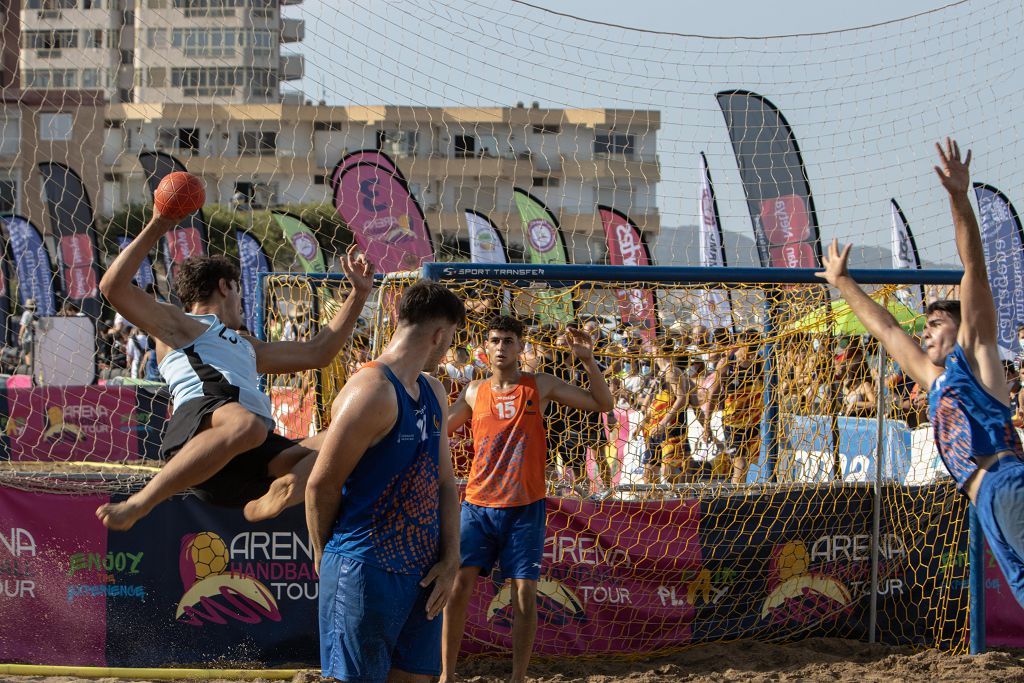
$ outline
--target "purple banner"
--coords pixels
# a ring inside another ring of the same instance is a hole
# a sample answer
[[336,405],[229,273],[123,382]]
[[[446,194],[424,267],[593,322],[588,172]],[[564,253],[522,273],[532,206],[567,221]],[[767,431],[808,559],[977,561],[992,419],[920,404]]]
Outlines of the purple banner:
[[[143,260],[133,280],[139,287],[144,289],[150,284],[154,284],[155,280],[150,259],[147,255]],[[133,239],[125,235],[118,238],[118,245],[121,251],[124,251]]]
[[395,170],[374,163],[360,162],[346,168],[338,175],[334,196],[337,212],[352,231],[360,248],[382,273],[413,270],[433,257],[433,249],[426,221],[420,208],[401,175]]
[[335,166],[329,179],[331,190],[336,190],[338,179],[349,168],[359,163],[368,163],[375,164],[387,170],[392,172],[404,181],[405,177],[392,159],[386,153],[376,150],[358,150],[345,155]]
[[1016,328],[1024,319],[1024,234],[1018,215],[1009,199],[998,189],[982,183],[973,183],[979,210],[981,236],[988,272],[988,278],[998,316],[997,334],[1000,351],[1004,359],[1013,359],[1021,349],[1018,342]]
[[18,276],[20,301],[23,308],[30,298],[36,302],[38,316],[52,316],[56,313],[52,271],[49,256],[40,234],[34,225],[21,216],[6,216],[0,218],[7,232],[11,253]]
[[73,496],[0,489],[0,609],[4,617],[0,626],[0,661],[58,665],[101,666],[106,664],[107,601],[105,593],[118,585],[109,583],[112,576],[104,567],[107,557],[107,532],[93,515],[97,507],[108,501],[108,496]]
[[241,290],[246,326],[251,335],[256,333],[256,296],[258,277],[258,273],[271,271],[270,261],[256,237],[244,230],[236,230],[236,238],[238,243],[241,278]]
[[10,324],[11,307],[10,288],[9,251],[7,247],[7,240],[0,233],[0,346],[6,346],[12,343]]

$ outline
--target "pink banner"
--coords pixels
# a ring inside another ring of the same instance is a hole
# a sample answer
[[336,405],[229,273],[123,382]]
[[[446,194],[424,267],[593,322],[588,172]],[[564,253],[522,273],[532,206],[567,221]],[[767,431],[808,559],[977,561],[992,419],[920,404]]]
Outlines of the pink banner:
[[38,387],[5,391],[8,413],[6,432],[10,446],[10,459],[16,461],[121,461],[137,458],[140,450],[138,435],[143,426],[137,406],[135,391],[128,387],[69,386],[65,387]]
[[[701,550],[698,534],[700,514],[696,501],[667,501],[661,504],[608,501],[601,503],[549,497],[547,504],[547,534],[543,567],[538,589],[539,625],[534,652],[542,656],[552,656],[622,652],[646,652],[690,642],[695,609],[688,601],[671,599],[671,584],[680,576],[701,569]],[[464,652],[507,652],[511,647],[511,594],[507,583],[498,586],[492,577],[480,579],[470,605]]]
[[[653,265],[647,248],[639,231],[626,215],[612,208],[599,206],[599,211],[604,228],[609,251],[609,260],[612,265],[639,266]],[[648,289],[616,290],[622,323],[642,325],[644,337],[649,340],[655,337],[657,329],[656,307],[653,290]]]
[[335,205],[339,214],[352,231],[360,248],[379,270],[385,273],[413,270],[432,258],[433,250],[425,219],[415,199],[410,193],[407,185],[395,170],[375,164],[361,162],[347,168],[339,175],[335,190]]
[[93,267],[93,249],[92,242],[88,234],[82,233],[61,236],[60,245],[65,282],[68,289],[67,296],[73,299],[81,299],[95,297],[98,292],[96,272]]
[[203,255],[203,241],[200,231],[191,227],[181,227],[168,232],[165,238],[168,259],[173,265],[175,272],[180,264],[190,257]]
[[769,246],[771,266],[791,268],[812,268],[818,265],[815,253],[809,216],[804,198],[797,195],[786,195],[771,199],[766,199],[761,202],[761,220]]
[[116,587],[120,577],[107,570],[107,534],[94,515],[95,509],[109,499],[105,496],[72,496],[35,493],[0,488],[0,571],[0,661],[57,665],[105,666],[106,596],[111,587]]
[[1024,648],[1024,610],[1016,600],[991,552],[986,541],[985,581],[986,633],[988,647],[1001,647]]
[[371,163],[393,172],[405,181],[405,178],[401,171],[390,157],[385,153],[375,150],[359,150],[348,154],[341,159],[335,167],[331,175],[330,184],[332,189],[336,188],[338,180],[346,170],[359,163]]

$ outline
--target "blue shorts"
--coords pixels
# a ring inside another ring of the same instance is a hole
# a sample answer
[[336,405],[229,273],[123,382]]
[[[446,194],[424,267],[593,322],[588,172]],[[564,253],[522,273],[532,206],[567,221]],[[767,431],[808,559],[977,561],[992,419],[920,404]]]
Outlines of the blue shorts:
[[422,577],[392,573],[333,552],[325,552],[322,557],[320,571],[319,618],[321,662],[324,677],[359,683],[385,681],[392,668],[415,674],[437,676],[441,671],[442,617],[427,620],[426,603],[434,586],[423,588],[418,585]]
[[480,567],[482,576],[487,576],[498,562],[503,578],[540,580],[546,529],[546,500],[542,499],[528,505],[506,508],[492,508],[477,506],[464,501],[461,510],[460,529],[461,567]]
[[1024,463],[1011,456],[1005,456],[996,462],[984,476],[977,494],[976,509],[980,523],[991,550],[1017,602],[1024,608]]

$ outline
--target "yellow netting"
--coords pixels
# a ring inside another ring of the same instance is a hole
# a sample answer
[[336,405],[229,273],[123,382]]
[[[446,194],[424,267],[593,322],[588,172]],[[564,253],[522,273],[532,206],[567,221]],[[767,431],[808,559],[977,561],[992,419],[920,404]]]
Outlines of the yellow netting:
[[[714,285],[729,294],[733,315],[718,329],[698,322],[707,286],[664,286],[643,282],[579,281],[559,292],[542,283],[462,280],[445,282],[467,302],[468,319],[437,373],[455,397],[469,379],[486,376],[484,337],[490,316],[511,312],[529,325],[522,368],[582,383],[584,375],[564,349],[560,335],[566,323],[588,330],[598,339],[596,354],[616,397],[612,415],[593,415],[555,405],[547,409],[549,518],[546,576],[554,591],[570,589],[583,612],[600,600],[602,615],[625,629],[648,618],[630,595],[647,594],[665,605],[688,605],[695,611],[694,640],[779,639],[809,634],[865,637],[867,596],[870,592],[872,494],[878,439],[878,393],[884,388],[885,423],[879,552],[879,639],[927,644],[960,651],[966,644],[965,506],[935,456],[921,391],[888,360],[880,370],[879,347],[862,333],[845,303],[823,306],[824,286]],[[368,332],[323,375],[322,403],[327,407],[345,376],[387,342],[394,325],[385,307],[367,311]],[[653,290],[657,301],[657,330],[651,335],[640,324],[622,324],[619,292]],[[661,416],[657,404],[682,386],[687,405],[670,430],[671,448],[651,444],[651,424]],[[901,302],[905,291],[886,285],[874,293],[911,332],[922,329],[923,316]],[[777,454],[770,464],[761,456],[766,383],[771,384],[778,415],[769,444]],[[275,275],[271,289],[291,301],[310,302],[315,285]],[[472,459],[472,434],[464,428],[452,440],[456,476],[466,478]],[[664,620],[663,630],[630,636],[637,653],[663,647],[676,622]],[[576,309],[572,321],[546,319],[545,305],[562,292],[570,292]],[[597,581],[584,546],[591,542],[597,558],[620,557]],[[388,302],[413,280],[397,277],[380,286],[376,299]],[[701,510],[697,532],[683,512],[692,504]],[[686,555],[696,532],[701,561]],[[313,390],[313,375],[303,375],[295,384]]]

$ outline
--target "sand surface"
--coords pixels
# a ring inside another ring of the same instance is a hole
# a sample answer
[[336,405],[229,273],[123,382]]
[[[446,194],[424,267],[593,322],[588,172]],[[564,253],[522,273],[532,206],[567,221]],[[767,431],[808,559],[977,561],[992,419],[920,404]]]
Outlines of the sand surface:
[[[857,681],[863,683],[896,683],[902,681],[942,681],[973,682],[1024,681],[1024,651],[993,651],[977,657],[948,655],[934,650],[919,651],[833,639],[810,639],[802,642],[780,645],[747,642],[706,645],[668,656],[631,661],[615,661],[604,659],[535,662],[531,669],[531,680],[548,683],[629,681],[637,683],[688,681]],[[509,660],[488,658],[468,661],[460,667],[460,680],[472,683],[489,683],[507,680],[510,670]],[[49,683],[78,683],[87,679],[67,677],[9,677],[1,680]],[[296,683],[311,683],[318,678],[311,673],[296,677]],[[100,679],[108,683],[116,683],[116,679]]]

